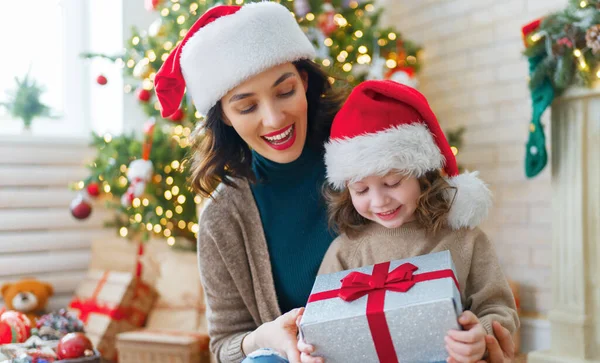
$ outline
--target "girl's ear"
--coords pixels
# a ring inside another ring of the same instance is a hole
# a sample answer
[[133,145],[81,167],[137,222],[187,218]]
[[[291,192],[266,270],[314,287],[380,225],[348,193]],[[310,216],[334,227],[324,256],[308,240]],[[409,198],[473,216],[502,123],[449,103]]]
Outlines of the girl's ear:
[[302,81],[305,91],[305,93],[308,89],[308,73],[304,70],[299,71]]

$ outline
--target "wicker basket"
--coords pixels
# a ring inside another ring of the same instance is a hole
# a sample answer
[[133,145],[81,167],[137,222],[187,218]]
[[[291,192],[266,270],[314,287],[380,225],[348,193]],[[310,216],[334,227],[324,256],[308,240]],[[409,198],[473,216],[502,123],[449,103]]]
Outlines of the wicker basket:
[[140,330],[131,332],[122,333],[117,336],[117,346],[119,358],[119,363],[166,362],[189,363],[210,363],[210,355],[208,347],[208,338],[207,334],[169,331]]

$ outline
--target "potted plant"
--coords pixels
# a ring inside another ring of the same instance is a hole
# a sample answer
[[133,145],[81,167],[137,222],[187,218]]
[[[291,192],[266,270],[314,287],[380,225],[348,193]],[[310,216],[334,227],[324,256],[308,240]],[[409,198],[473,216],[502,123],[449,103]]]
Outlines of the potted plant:
[[41,102],[40,98],[45,90],[37,81],[32,78],[29,71],[22,79],[15,77],[16,87],[12,90],[7,92],[8,98],[8,102],[0,103],[3,106],[8,110],[13,117],[23,120],[25,130],[30,130],[33,119],[44,116],[50,116],[50,107]]

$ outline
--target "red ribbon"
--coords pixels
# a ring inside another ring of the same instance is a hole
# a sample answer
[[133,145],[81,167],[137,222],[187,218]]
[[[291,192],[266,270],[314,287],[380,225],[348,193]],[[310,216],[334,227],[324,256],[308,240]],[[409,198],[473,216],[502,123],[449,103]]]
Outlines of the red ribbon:
[[416,275],[412,274],[419,268],[410,263],[403,264],[389,272],[390,261],[374,265],[372,275],[353,271],[341,280],[342,286],[338,289],[311,294],[308,303],[340,297],[343,301],[351,302],[365,295],[368,296],[366,311],[368,323],[379,361],[383,363],[398,363],[398,361],[384,311],[385,295],[387,291],[406,292],[417,283],[445,278],[452,278],[458,290],[459,285],[454,272],[450,269],[429,272]]
[[[83,323],[87,323],[89,316],[93,313],[107,316],[112,320],[118,321],[126,319],[129,319],[134,325],[139,326],[143,325],[147,314],[139,310],[132,307],[126,308],[119,307],[114,304],[101,303],[97,299],[110,274],[110,271],[105,271],[92,295],[89,299],[83,299],[77,298],[73,299],[69,305],[70,308],[79,310],[80,312],[79,318]],[[145,284],[140,284],[136,286],[135,295],[136,297],[147,292],[148,288]]]
[[102,304],[97,301],[97,297],[101,291],[107,280],[110,272],[109,271],[105,271],[101,279],[93,293],[91,298],[83,300],[76,297],[70,304],[71,308],[79,310],[80,312],[79,318],[82,322],[87,323],[90,314],[95,313],[107,316],[114,320],[123,320],[126,316],[125,312],[117,307],[112,306],[108,304]]

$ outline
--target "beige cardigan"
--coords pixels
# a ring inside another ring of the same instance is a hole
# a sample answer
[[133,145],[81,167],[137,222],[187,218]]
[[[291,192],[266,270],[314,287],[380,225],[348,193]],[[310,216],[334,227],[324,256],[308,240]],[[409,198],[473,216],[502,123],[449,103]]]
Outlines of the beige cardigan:
[[249,333],[264,323],[272,321],[281,315],[276,295],[267,246],[258,210],[248,182],[237,180],[238,190],[222,184],[218,189],[214,200],[208,202],[201,215],[199,224],[198,253],[201,280],[204,288],[207,304],[207,318],[211,349],[220,363],[238,363],[245,358],[242,348],[242,340]]

